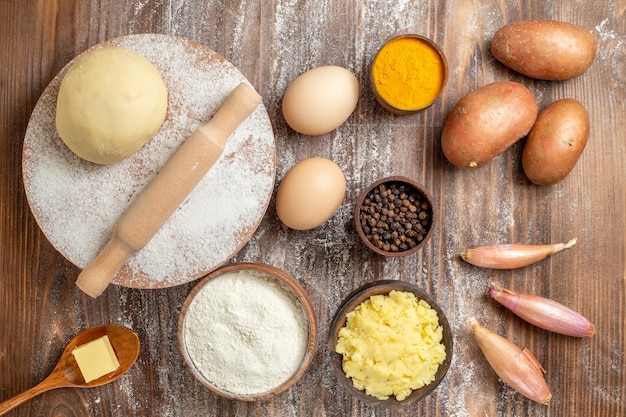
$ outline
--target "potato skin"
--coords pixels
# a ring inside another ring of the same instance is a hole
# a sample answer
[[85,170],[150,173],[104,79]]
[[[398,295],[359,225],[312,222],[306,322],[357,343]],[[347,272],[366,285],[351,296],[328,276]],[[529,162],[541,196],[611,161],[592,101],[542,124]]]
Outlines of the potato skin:
[[553,103],[541,111],[527,139],[522,156],[522,166],[527,177],[534,183],[540,185],[550,185],[559,182],[569,174],[576,164],[586,145],[590,129],[589,115],[583,105],[574,99],[562,99]]
[[532,20],[512,23],[501,28],[494,34],[491,45],[491,50],[495,58],[508,67],[522,74],[536,79],[557,81],[569,79],[582,74],[591,66],[596,54],[596,40],[590,32],[579,26],[564,22],[551,20]]
[[538,109],[534,96],[526,87],[519,83],[510,81],[503,81],[486,85],[471,92],[461,99],[454,107],[447,118],[442,131],[441,142],[444,154],[449,161],[458,168],[473,169],[481,167],[506,150],[530,131],[537,117]]

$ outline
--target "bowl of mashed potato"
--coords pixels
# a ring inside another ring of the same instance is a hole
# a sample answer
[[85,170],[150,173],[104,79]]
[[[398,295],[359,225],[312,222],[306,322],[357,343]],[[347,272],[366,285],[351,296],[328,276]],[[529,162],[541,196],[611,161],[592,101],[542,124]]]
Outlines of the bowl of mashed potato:
[[414,284],[396,280],[383,280],[366,284],[349,295],[339,308],[331,324],[329,338],[329,348],[331,355],[331,364],[340,385],[361,401],[371,405],[390,407],[400,407],[420,400],[432,392],[444,378],[450,366],[453,350],[453,341],[450,326],[441,308],[432,297]]

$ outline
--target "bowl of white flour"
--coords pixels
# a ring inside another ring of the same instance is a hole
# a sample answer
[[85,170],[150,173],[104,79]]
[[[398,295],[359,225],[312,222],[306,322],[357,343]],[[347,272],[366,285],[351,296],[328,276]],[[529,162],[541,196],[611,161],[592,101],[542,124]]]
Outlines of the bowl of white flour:
[[192,290],[184,302],[178,324],[178,335],[181,353],[192,374],[211,391],[226,398],[244,401],[264,400],[285,391],[300,379],[311,364],[317,343],[317,327],[314,311],[308,295],[296,280],[286,273],[272,266],[259,263],[236,263],[221,267],[203,278]]

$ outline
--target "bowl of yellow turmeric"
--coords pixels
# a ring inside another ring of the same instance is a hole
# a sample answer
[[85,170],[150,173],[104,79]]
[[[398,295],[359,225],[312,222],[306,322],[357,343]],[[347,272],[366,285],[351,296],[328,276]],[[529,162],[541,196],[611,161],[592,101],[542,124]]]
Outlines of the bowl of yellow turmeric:
[[331,358],[331,365],[340,385],[358,399],[366,404],[383,407],[399,408],[423,399],[441,383],[450,367],[453,351],[453,340],[450,326],[442,309],[430,295],[412,283],[396,280],[383,280],[365,284],[349,295],[339,308],[331,324],[328,342]]
[[440,95],[444,89],[447,82],[448,74],[447,61],[444,54],[434,42],[423,36],[412,34],[405,34],[391,38],[379,49],[372,62],[370,73],[370,88],[375,98],[380,105],[392,113],[400,115],[413,114],[430,106]]

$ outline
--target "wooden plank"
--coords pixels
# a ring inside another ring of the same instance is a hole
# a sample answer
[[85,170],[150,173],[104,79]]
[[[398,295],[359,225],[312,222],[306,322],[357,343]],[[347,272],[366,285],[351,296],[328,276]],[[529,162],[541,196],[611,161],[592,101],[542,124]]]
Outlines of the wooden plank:
[[[385,415],[462,416],[578,415],[613,416],[626,414],[625,304],[626,160],[626,31],[624,2],[600,0],[571,7],[570,2],[424,1],[335,2],[331,0],[206,2],[199,0],[160,0],[155,2],[11,0],[0,2],[0,110],[0,367],[0,401],[39,383],[51,370],[70,337],[91,325],[115,322],[137,330],[144,348],[135,367],[117,383],[87,390],[63,389],[47,393],[15,409],[9,416],[155,416],[204,415],[239,416],[362,416],[376,413],[345,394],[331,373],[326,338],[329,323],[342,300],[359,285],[378,279],[404,279],[426,288],[446,308],[455,336],[455,359],[446,380],[424,402]],[[182,36],[205,44],[235,64],[261,93],[276,132],[277,184],[295,162],[311,155],[332,158],[344,170],[348,183],[347,196],[335,216],[319,228],[304,232],[285,229],[276,217],[273,200],[262,223],[250,242],[231,261],[267,262],[293,275],[309,293],[318,317],[320,339],[312,367],[293,388],[266,403],[236,403],[217,398],[192,377],[180,357],[176,332],[179,309],[194,283],[161,290],[138,290],[113,286],[93,301],[73,286],[79,270],[60,256],[40,231],[29,210],[21,178],[21,146],[30,113],[47,83],[73,56],[106,39],[127,34],[150,32]],[[529,184],[521,168],[522,140],[480,171],[459,171],[446,161],[438,140],[447,113],[464,94],[487,83],[505,79],[522,82],[534,93],[541,109],[558,98],[573,97],[584,103],[592,119],[589,143],[575,170],[563,182],[545,188]],[[352,208],[361,190],[374,180],[387,175],[408,175],[421,182],[432,194],[438,207],[436,234],[420,253],[404,259],[383,259],[368,251],[358,240],[352,224]],[[534,81],[504,68],[490,55],[489,40],[497,28],[511,21],[530,18],[560,19],[586,27],[598,40],[597,58],[589,71],[576,79],[562,82]],[[376,51],[389,36],[408,31],[432,38],[446,53],[451,74],[444,94],[432,107],[414,116],[392,116],[375,103],[367,85],[369,66]],[[353,115],[336,131],[318,138],[300,136],[289,128],[281,116],[281,98],[290,82],[305,71],[329,63],[353,70],[361,82],[361,98]],[[548,407],[529,402],[498,381],[471,338],[463,320],[470,315],[519,344],[528,346],[543,364],[554,398]],[[583,340],[550,334],[524,323],[483,295],[491,280],[518,290],[548,296],[581,312],[597,326],[596,336]],[[539,243],[565,241],[578,236],[578,245],[538,264],[516,271],[485,271],[464,263],[457,255],[465,248],[482,244],[510,242]]]

